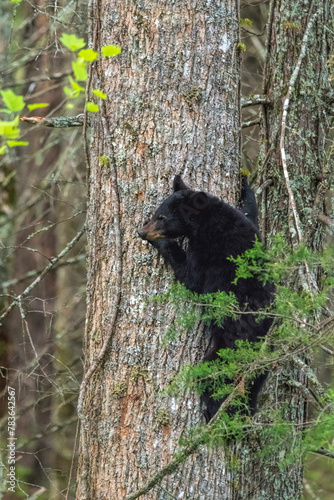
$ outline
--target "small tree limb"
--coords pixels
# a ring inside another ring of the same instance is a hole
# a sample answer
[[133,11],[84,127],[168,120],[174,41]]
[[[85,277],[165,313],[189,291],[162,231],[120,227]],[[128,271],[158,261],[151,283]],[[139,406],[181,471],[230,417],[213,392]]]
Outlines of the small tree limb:
[[327,450],[323,448],[320,448],[320,449],[312,451],[314,453],[319,454],[326,457],[334,459],[334,452]]
[[259,125],[261,122],[260,118],[257,118],[257,119],[250,121],[249,121],[242,123],[242,129],[257,125]]
[[84,120],[84,114],[78,114],[80,115],[69,117],[37,117],[39,116],[31,117],[21,117],[19,121],[25,122],[32,125],[38,124],[39,125],[43,125],[47,127],[60,128],[68,128],[72,127],[83,126]]
[[85,231],[85,225],[60,253],[56,257],[52,258],[50,262],[44,269],[41,273],[21,294],[15,298],[12,302],[6,309],[0,317],[0,323],[4,319],[15,306],[20,304],[23,298],[27,296],[36,285],[41,282],[41,281],[50,270],[72,249],[75,244],[81,237]]
[[266,95],[254,95],[247,98],[241,98],[241,108],[244,108],[255,105],[269,105],[272,103]]

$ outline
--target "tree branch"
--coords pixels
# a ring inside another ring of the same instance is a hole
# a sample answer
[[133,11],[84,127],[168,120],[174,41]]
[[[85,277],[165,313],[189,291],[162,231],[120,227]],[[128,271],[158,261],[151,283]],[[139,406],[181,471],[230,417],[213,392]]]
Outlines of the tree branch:
[[324,214],[318,214],[317,216],[317,220],[328,226],[330,229],[334,230],[334,219]]
[[334,459],[334,452],[327,450],[323,448],[321,448],[317,450],[313,450],[312,452],[318,454],[323,455],[321,456],[326,456],[326,457]]
[[50,262],[36,279],[18,296],[17,296],[0,317],[0,323],[4,319],[15,306],[20,304],[23,298],[27,296],[36,285],[41,282],[41,281],[50,270],[72,249],[75,244],[81,237],[85,231],[85,225],[68,244],[58,255],[57,257],[52,258]]
[[257,118],[257,119],[250,121],[242,123],[242,129],[257,125],[259,125],[261,122],[260,118]]
[[[0,286],[1,289],[6,289],[11,286],[13,286],[27,280],[39,275],[42,271],[41,269],[35,269],[26,273],[18,278],[10,280],[3,282]],[[81,255],[62,261],[60,261],[55,265],[55,269],[57,269],[64,266],[71,265],[75,264],[83,260],[85,260],[86,256],[85,254],[81,254]]]
[[51,118],[43,117],[37,117],[39,116],[31,117],[21,117],[20,120],[29,124],[35,125],[36,124],[43,125],[47,127],[60,128],[66,128],[79,126],[83,126],[84,120],[84,114],[78,114],[80,115],[69,117],[49,117]]
[[327,347],[321,344],[320,346],[323,351],[332,356],[334,356],[334,351],[331,350]]
[[269,105],[272,103],[266,95],[254,95],[247,98],[241,98],[241,108],[243,108],[255,105]]

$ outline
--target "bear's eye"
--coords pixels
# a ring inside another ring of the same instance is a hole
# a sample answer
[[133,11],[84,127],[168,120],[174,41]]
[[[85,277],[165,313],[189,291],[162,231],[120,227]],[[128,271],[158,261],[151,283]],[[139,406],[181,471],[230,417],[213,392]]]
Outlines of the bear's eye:
[[158,216],[158,220],[164,220],[167,218],[165,216],[161,214],[161,215]]

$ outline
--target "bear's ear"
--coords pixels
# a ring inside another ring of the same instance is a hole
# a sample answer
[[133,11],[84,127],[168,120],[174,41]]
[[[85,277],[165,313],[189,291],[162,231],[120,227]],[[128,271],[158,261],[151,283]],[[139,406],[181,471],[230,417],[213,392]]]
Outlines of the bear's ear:
[[182,190],[186,190],[191,189],[187,186],[186,186],[182,179],[180,175],[176,175],[174,178],[173,184],[173,188],[174,192]]

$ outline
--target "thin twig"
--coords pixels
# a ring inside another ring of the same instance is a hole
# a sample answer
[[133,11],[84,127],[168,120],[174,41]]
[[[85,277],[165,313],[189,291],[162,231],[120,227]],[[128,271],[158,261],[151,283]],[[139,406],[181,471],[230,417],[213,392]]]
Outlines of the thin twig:
[[[8,287],[16,285],[28,279],[30,279],[34,277],[39,275],[42,271],[41,269],[35,269],[30,271],[16,279],[9,280],[2,283],[0,286],[1,289],[8,289]],[[55,265],[55,269],[65,266],[76,264],[81,261],[85,260],[86,256],[85,254],[81,254],[81,255],[62,261],[60,261]]]
[[321,349],[328,354],[332,356],[334,356],[334,351],[330,350],[330,349],[323,345],[320,345]]
[[312,450],[313,453],[319,454],[326,457],[334,459],[334,452],[327,450],[323,448],[321,448],[317,450]]
[[52,258],[50,262],[44,269],[41,273],[21,294],[14,299],[12,303],[8,306],[4,312],[0,317],[0,323],[4,319],[15,306],[21,303],[22,299],[27,296],[36,285],[39,284],[49,271],[54,268],[57,263],[71,250],[75,244],[81,237],[85,231],[85,225],[68,244],[58,255],[57,257]]
[[261,122],[260,118],[258,118],[251,121],[245,122],[242,123],[242,129],[257,125],[259,125]]
[[60,128],[68,128],[72,127],[83,126],[84,122],[84,114],[78,114],[80,115],[69,117],[40,117],[36,116],[32,117],[21,117],[20,120],[29,124],[36,125],[34,124],[43,125],[47,127]]
[[241,98],[241,108],[243,108],[255,105],[268,105],[272,103],[266,95],[255,95],[247,98]]

